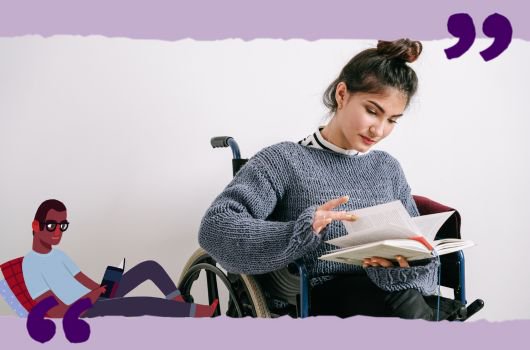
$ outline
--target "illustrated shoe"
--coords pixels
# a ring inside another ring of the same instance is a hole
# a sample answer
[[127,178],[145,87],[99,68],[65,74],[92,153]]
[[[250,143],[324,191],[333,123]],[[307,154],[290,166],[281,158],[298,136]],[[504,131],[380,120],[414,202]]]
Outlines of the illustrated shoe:
[[211,305],[194,304],[196,305],[196,309],[194,317],[212,317],[215,312],[218,305],[219,301],[218,299],[215,299],[212,303]]
[[183,299],[185,298],[181,295],[179,295],[177,296],[172,299],[178,302],[187,302]]

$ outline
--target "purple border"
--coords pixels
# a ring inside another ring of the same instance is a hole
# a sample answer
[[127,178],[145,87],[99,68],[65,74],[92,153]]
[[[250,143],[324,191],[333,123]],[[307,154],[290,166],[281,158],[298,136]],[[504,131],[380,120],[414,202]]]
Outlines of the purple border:
[[0,35],[5,37],[38,34],[48,36],[59,34],[96,35],[142,39],[178,40],[185,38],[200,40],[216,40],[230,38],[240,38],[247,40],[258,38],[279,38],[283,39],[300,38],[311,40],[334,38],[332,39],[391,39],[399,37],[409,37],[420,40],[451,38],[446,26],[448,17],[454,13],[465,12],[473,16],[478,37],[484,37],[481,28],[482,21],[491,13],[500,13],[509,19],[514,30],[513,38],[530,40],[530,27],[526,23],[530,9],[529,2],[517,0],[441,0],[437,2],[425,0],[387,0],[383,1],[323,0],[216,0],[185,1],[157,0],[150,1],[126,0],[50,0],[42,1],[14,0],[4,2],[0,8]]
[[[109,349],[113,348],[126,349],[163,348],[188,349],[251,349],[255,350],[286,349],[387,349],[428,350],[447,349],[502,349],[526,349],[529,322],[523,321],[490,322],[482,321],[463,323],[443,321],[439,324],[418,320],[382,319],[363,317],[355,317],[347,319],[332,317],[311,318],[300,320],[285,317],[273,320],[261,319],[230,319],[225,317],[213,319],[159,318],[145,316],[136,318],[110,317],[90,319],[91,335],[87,342],[79,346],[92,349]],[[2,339],[2,345],[11,345],[10,349],[40,349],[43,345],[32,340],[26,333],[25,321],[19,318],[0,316],[0,325],[11,337]],[[72,345],[66,339],[60,320],[55,320],[56,330],[55,337],[46,344],[54,349],[72,349]]]
[[[440,0],[436,2],[424,0],[396,0],[375,1],[333,0],[271,0],[258,2],[250,0],[153,1],[121,0],[62,0],[30,1],[24,0],[8,1],[0,0],[0,37],[7,37],[38,34],[46,37],[59,34],[84,35],[97,35],[138,39],[178,40],[185,38],[200,40],[275,38],[287,39],[300,38],[311,40],[334,38],[355,39],[370,39],[408,37],[420,40],[433,40],[453,37],[447,32],[446,24],[449,15],[460,12],[469,13],[474,19],[478,36],[483,37],[480,24],[489,15],[496,12],[508,18],[513,26],[513,37],[530,41],[530,26],[526,21],[530,12],[530,6],[525,1],[513,0]],[[437,324],[418,321],[357,319],[339,320],[332,318],[318,318],[310,320],[215,320],[198,323],[191,320],[184,324],[179,321],[169,330],[170,337],[160,335],[161,320],[151,319],[149,333],[158,334],[169,344],[180,346],[187,344],[200,347],[223,348],[226,340],[237,348],[248,348],[250,343],[257,348],[309,346],[316,348],[339,346],[401,348],[446,348],[454,344],[472,346],[476,348],[516,348],[516,344],[525,344],[530,325],[530,321],[474,322],[467,324]],[[93,336],[86,345],[102,344],[106,340],[119,344],[119,337],[110,325],[102,327],[108,320],[100,320],[93,323]],[[16,346],[30,341],[21,322],[20,332],[2,340],[3,344]],[[137,335],[146,332],[137,321],[127,320],[133,323],[127,334],[147,344],[159,343]]]

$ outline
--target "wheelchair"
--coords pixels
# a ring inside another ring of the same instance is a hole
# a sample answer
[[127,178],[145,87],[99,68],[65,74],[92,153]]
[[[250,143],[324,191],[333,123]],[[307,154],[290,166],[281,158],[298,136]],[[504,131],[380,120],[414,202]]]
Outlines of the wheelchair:
[[[225,315],[232,317],[248,317],[273,318],[286,315],[298,318],[304,318],[310,316],[310,285],[307,270],[301,260],[293,263],[281,270],[261,275],[236,274],[225,272],[219,264],[203,249],[199,247],[188,260],[183,269],[179,280],[178,287],[187,301],[192,302],[193,298],[191,291],[193,285],[199,278],[202,270],[205,274],[209,303],[219,297],[219,281],[228,292],[228,305]],[[440,286],[453,289],[454,300],[458,301],[460,306],[449,320],[464,321],[484,307],[484,300],[478,299],[467,306],[465,283],[465,261],[463,251],[440,256],[441,266]],[[238,144],[232,137],[221,136],[212,138],[210,142],[213,148],[230,147],[233,155],[232,164],[234,176],[248,159],[242,159]],[[445,222],[436,235],[436,239],[453,238],[460,238],[460,230],[461,218],[456,209],[454,214]],[[453,209],[422,196],[413,195],[414,199],[421,215],[452,211]],[[219,316],[221,312],[220,303],[214,316]],[[441,301],[450,299],[440,296]]]

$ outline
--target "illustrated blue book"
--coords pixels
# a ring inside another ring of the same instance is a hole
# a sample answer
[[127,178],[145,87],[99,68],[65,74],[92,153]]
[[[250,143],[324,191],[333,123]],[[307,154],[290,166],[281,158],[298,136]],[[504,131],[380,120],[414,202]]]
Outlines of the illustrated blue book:
[[100,298],[110,298],[114,297],[124,272],[125,264],[125,257],[119,266],[120,267],[111,266],[107,266],[102,281],[100,285],[107,287],[105,293],[100,296]]

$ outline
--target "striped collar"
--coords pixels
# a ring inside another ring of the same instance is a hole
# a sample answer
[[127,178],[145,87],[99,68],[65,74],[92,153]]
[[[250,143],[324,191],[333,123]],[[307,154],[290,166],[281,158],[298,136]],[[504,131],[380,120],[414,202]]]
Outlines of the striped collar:
[[327,150],[352,156],[356,156],[363,155],[370,151],[364,152],[364,153],[353,149],[349,150],[343,149],[325,140],[320,131],[325,127],[321,125],[314,133],[308,136],[302,140],[298,142],[300,144],[304,146]]

